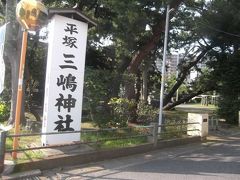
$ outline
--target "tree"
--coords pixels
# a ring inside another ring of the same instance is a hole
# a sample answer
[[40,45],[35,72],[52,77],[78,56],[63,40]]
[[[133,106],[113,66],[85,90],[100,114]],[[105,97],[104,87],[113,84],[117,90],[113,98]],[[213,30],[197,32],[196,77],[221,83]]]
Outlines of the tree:
[[239,73],[240,65],[239,61],[240,57],[238,52],[237,54],[223,54],[220,56],[218,56],[218,60],[214,63],[215,68],[213,73],[217,80],[218,84],[218,92],[220,95],[218,106],[219,106],[218,111],[219,116],[227,120],[227,122],[233,124],[237,124],[238,122],[238,114],[240,107],[240,99],[239,101],[240,93]]
[[[47,6],[69,7],[73,7],[77,8],[91,17],[98,22],[98,27],[90,31],[89,41],[88,46],[87,65],[97,69],[107,69],[114,75],[114,79],[110,88],[112,97],[119,96],[122,85],[125,84],[125,97],[132,99],[139,100],[139,94],[142,84],[141,73],[144,72],[144,82],[145,88],[149,80],[148,90],[144,90],[145,101],[148,93],[152,87],[158,87],[150,79],[156,78],[160,79],[160,73],[156,73],[155,58],[161,58],[162,53],[164,29],[165,23],[166,5],[170,3],[170,7],[175,9],[174,14],[171,14],[170,31],[170,43],[169,47],[176,49],[184,48],[186,52],[184,59],[179,66],[179,74],[174,84],[172,85],[164,99],[165,109],[170,109],[179,104],[186,101],[199,94],[216,89],[218,84],[217,78],[211,75],[216,71],[204,72],[199,69],[200,77],[191,83],[191,87],[187,95],[177,102],[170,102],[179,87],[183,84],[191,69],[198,69],[197,64],[207,62],[209,65],[217,59],[219,53],[230,54],[238,51],[238,41],[231,34],[238,34],[239,26],[238,28],[239,20],[235,14],[238,13],[236,7],[239,7],[239,3],[235,1],[228,1],[222,0],[218,1],[172,0],[152,1],[146,0],[120,1],[98,0],[94,1],[86,0],[68,0],[63,2],[54,0],[43,1]],[[210,69],[218,69],[213,65],[209,66]],[[111,41],[110,45],[106,45],[106,40]],[[154,68],[148,71],[145,67]],[[235,26],[230,26],[229,21]]]
[[[4,5],[6,10],[5,13],[5,22],[6,22],[10,23],[7,25],[6,33],[5,52],[5,63],[10,66],[10,72],[6,72],[11,74],[11,104],[10,117],[8,121],[9,125],[14,123],[15,115],[16,103],[17,95],[18,75],[19,59],[21,51],[21,38],[22,38],[21,34],[21,30],[17,22],[16,23],[15,13],[16,1],[12,0],[9,1],[2,1],[3,5]],[[22,112],[21,117],[22,120],[24,116]],[[24,108],[23,104],[22,107]]]
[[219,107],[218,111],[220,116],[225,119],[230,123],[238,123],[238,112],[240,108],[239,97],[239,68],[239,31],[240,27],[239,25],[240,19],[238,10],[240,6],[239,2],[234,0],[228,1],[221,0],[219,1],[214,1],[208,5],[211,11],[204,13],[205,18],[206,30],[209,30],[208,35],[209,39],[217,44],[217,48],[210,54],[213,60],[213,61],[208,64],[210,68],[214,69],[213,74],[218,84],[218,93],[220,94]]
[[[199,86],[199,81],[196,81],[192,84],[195,86],[194,91],[188,93],[188,94],[185,98],[181,99],[177,102],[169,103],[172,96],[173,95],[189,73],[190,69],[195,68],[197,69],[197,64],[202,63],[213,64],[215,61],[217,56],[216,55],[221,52],[221,50],[230,48],[232,46],[236,46],[236,42],[233,38],[226,34],[226,32],[231,32],[231,30],[225,28],[229,27],[229,20],[234,17],[235,11],[235,6],[232,10],[231,3],[224,1],[214,1],[208,2],[203,1],[197,4],[188,5],[181,10],[183,11],[179,11],[178,17],[174,23],[176,23],[175,29],[173,31],[172,35],[175,40],[174,42],[176,47],[187,47],[192,46],[193,52],[188,54],[188,58],[184,62],[179,65],[179,70],[180,72],[175,84],[169,92],[165,97],[164,101],[165,109],[170,109],[177,105],[181,103],[189,100],[193,97],[200,94],[209,91],[218,89],[218,78],[211,75],[211,78],[204,78],[206,86]],[[215,69],[214,66],[209,66],[210,69]],[[208,62],[204,62],[206,55]],[[236,4],[236,8],[238,3],[234,1],[231,2]],[[215,73],[212,70],[211,74]],[[206,77],[203,73],[202,76]]]
[[211,44],[212,48],[208,53],[209,59],[207,65],[211,71],[211,76],[208,80],[207,86],[211,87],[211,85],[215,84],[215,88],[220,95],[219,110],[219,114],[224,118],[226,118],[227,122],[236,123],[238,119],[239,103],[239,85],[238,81],[239,63],[239,30],[240,28],[239,23],[240,19],[238,8],[239,10],[240,4],[238,1],[230,0],[232,1],[219,0],[215,0],[204,4],[200,14],[198,24],[199,27],[197,31],[198,34],[205,38],[205,42],[207,42],[207,44]]
[[[10,94],[11,107],[10,112],[10,116],[8,120],[8,124],[14,124],[15,119],[16,103],[17,96],[18,80],[19,65],[20,59],[22,39],[22,30],[19,24],[16,20],[15,9],[16,9],[16,5],[18,1],[11,0],[9,1],[1,1],[2,5],[5,10],[5,22],[7,22],[8,23],[6,31],[6,37],[4,57],[5,62],[7,65],[7,70],[6,74],[7,74],[6,78],[7,78],[11,77],[11,81],[7,80],[8,79],[5,80],[6,84],[6,89],[11,89]],[[30,78],[30,74],[27,72],[29,72],[28,65],[31,65],[32,61],[28,58],[33,59],[37,57],[37,56],[32,55],[37,51],[35,47],[37,46],[38,38],[34,37],[32,38],[35,39],[35,43],[33,43],[33,46],[31,51],[27,53],[27,63],[25,67],[25,77],[23,83],[23,89],[25,89],[25,80],[31,79]],[[23,96],[21,116],[21,123],[25,124],[24,108],[25,100],[24,102],[25,91],[23,91]],[[37,76],[35,72],[35,75],[32,68],[31,69],[31,76]],[[40,76],[38,77],[42,77],[44,76]],[[32,41],[27,41],[30,42]],[[31,42],[30,45],[31,47]],[[7,82],[12,82],[10,83]]]
[[[104,38],[109,38],[112,42],[115,48],[115,62],[116,80],[115,87],[119,88],[122,79],[121,75],[128,69],[127,73],[131,73],[136,74],[142,61],[150,56],[155,56],[152,52],[163,46],[161,42],[165,23],[165,10],[166,4],[170,2],[171,7],[176,9],[183,0],[161,1],[136,0],[132,1],[124,1],[94,1],[91,3],[88,1],[67,1],[64,6],[73,7],[74,3],[78,3],[75,7],[88,14],[94,15],[94,17],[98,22],[98,26],[95,32],[96,34],[94,38],[99,41]],[[56,6],[57,1],[46,1],[46,3],[55,3]],[[114,92],[114,96],[119,93]],[[149,26],[149,30],[145,29]]]
[[[159,56],[159,48],[162,48],[163,33],[165,22],[165,11],[166,3],[170,3],[171,8],[177,9],[183,1],[178,0],[168,1],[152,1],[137,0],[133,1],[95,1],[91,3],[83,1],[79,1],[76,7],[88,14],[92,14],[99,24],[97,29],[94,31],[95,35],[92,34],[92,40],[101,42],[101,39],[108,38],[112,41],[112,46],[114,46],[115,57],[113,57],[114,63],[112,70],[116,72],[115,81],[113,81],[113,96],[118,96],[120,85],[123,84],[123,76],[124,72],[130,74],[130,77],[137,76],[141,70],[140,65],[143,60],[152,60]],[[202,37],[195,31],[186,36],[186,32],[191,31],[191,27],[198,19],[194,12],[193,7],[195,6],[199,7],[203,3],[191,3],[194,1],[190,1],[185,6],[181,6],[180,10],[175,13],[177,17],[173,24],[176,30],[180,29],[182,33],[178,36],[175,35],[179,40],[173,39],[176,45],[177,41],[182,43],[182,46],[193,43],[198,41]],[[213,46],[208,44],[202,46],[189,57],[190,60],[182,64],[177,82],[169,92],[165,99],[165,104],[167,104],[177,89],[183,82],[192,67],[202,60],[205,55]],[[129,81],[125,81],[125,87],[126,97],[130,99],[137,98],[134,86],[137,82],[128,80]],[[72,6],[78,1],[67,1],[64,6]],[[58,3],[55,1],[46,1],[49,3]],[[178,21],[184,23],[175,23]],[[190,21],[192,25],[188,25]],[[172,33],[173,38],[175,33]],[[204,10],[200,8],[200,11]]]

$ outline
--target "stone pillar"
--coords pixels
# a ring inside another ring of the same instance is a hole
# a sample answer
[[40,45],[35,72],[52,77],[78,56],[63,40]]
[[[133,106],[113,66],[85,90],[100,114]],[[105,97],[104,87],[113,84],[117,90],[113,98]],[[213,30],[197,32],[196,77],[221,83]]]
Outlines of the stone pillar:
[[191,136],[201,136],[202,138],[206,138],[208,134],[208,114],[200,114],[192,113],[188,113],[188,123],[187,130],[188,130],[187,134]]

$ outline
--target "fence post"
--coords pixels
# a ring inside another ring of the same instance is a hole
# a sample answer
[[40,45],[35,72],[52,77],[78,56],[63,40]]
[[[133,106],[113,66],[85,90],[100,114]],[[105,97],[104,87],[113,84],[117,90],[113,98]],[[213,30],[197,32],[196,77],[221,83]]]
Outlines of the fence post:
[[217,117],[216,120],[216,130],[220,129],[218,127],[219,123],[219,119]]
[[2,173],[4,169],[4,164],[5,154],[5,150],[6,136],[7,132],[5,131],[1,131],[0,134],[0,173]]
[[153,143],[153,146],[156,147],[157,146],[158,136],[158,123],[156,122],[149,124],[152,126],[151,129],[151,135],[153,136],[147,137],[150,139],[148,139],[150,143]]
[[158,123],[154,123],[153,126],[154,124],[153,131],[153,144],[155,148],[157,146],[158,138],[158,130],[159,126],[158,128]]
[[240,126],[240,112],[239,110],[239,114],[238,123],[239,128]]
[[211,120],[211,130],[214,130],[214,118],[212,116],[210,120]]

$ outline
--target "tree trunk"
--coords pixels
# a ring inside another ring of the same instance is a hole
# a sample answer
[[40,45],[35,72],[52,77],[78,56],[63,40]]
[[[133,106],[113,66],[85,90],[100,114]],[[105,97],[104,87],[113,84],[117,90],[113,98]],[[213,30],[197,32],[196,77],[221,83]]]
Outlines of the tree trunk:
[[[128,80],[124,80],[125,93],[124,98],[126,98],[130,100],[133,99],[135,100],[136,99],[135,86],[135,80],[131,78],[126,79]],[[130,76],[133,74],[129,75]]]
[[[159,23],[155,26],[153,28],[153,32],[151,37],[150,37],[148,42],[138,51],[134,54],[130,64],[128,68],[129,73],[137,73],[138,68],[141,63],[147,56],[152,50],[156,49],[157,45],[158,45],[162,35],[163,30],[164,32],[165,26],[165,20],[166,12],[160,19]],[[173,0],[170,4],[170,8],[174,8],[175,11],[178,7],[184,0]]]
[[130,62],[130,59],[127,57],[123,57],[120,65],[119,68],[118,68],[113,81],[112,84],[112,90],[111,97],[118,97],[119,92],[120,88],[120,86],[123,82],[123,74],[126,69],[128,66]]
[[141,73],[139,72],[137,73],[136,86],[136,100],[135,98],[136,102],[139,102],[140,101],[141,93],[141,83],[142,85],[141,80]]
[[[141,63],[149,54],[152,50],[156,49],[157,45],[158,45],[160,40],[162,36],[162,32],[164,31],[165,27],[165,19],[166,13],[160,17],[160,19],[159,23],[154,26],[153,29],[152,36],[150,37],[148,42],[138,51],[134,54],[130,63],[127,69],[129,75],[130,74],[136,74],[138,70],[138,68]],[[126,91],[126,97],[130,99],[134,99],[135,98],[134,91],[134,84],[130,85],[129,83],[126,87],[125,85]],[[184,0],[173,0],[170,4],[170,8],[174,8],[175,11],[178,7]]]
[[[20,59],[19,61],[21,50],[21,45],[22,33],[17,22],[16,21],[15,13],[16,1],[10,0],[6,2],[6,22],[9,22],[6,29],[6,40],[5,53],[6,59],[10,65],[11,66],[10,71],[11,69],[11,105],[10,116],[8,122],[8,124],[14,124],[15,119],[16,103],[17,95],[18,83],[18,79],[19,65]],[[22,109],[21,118],[25,117],[23,112],[24,112]],[[24,108],[24,105],[21,106]],[[24,104],[24,101],[22,101],[23,103]]]
[[148,90],[148,76],[149,62],[146,62],[143,70],[142,77],[143,81],[142,88],[142,98],[145,104],[146,102],[147,104]]
[[164,110],[169,110],[180,104],[185,103],[183,102],[188,102],[190,100],[194,97],[199,95],[203,93],[215,90],[215,88],[213,87],[208,87],[207,89],[196,91],[198,92],[193,92],[182,98],[178,101],[172,103],[168,103],[165,107],[164,105]]
[[191,68],[195,66],[205,55],[212,47],[208,46],[210,47],[206,47],[197,57],[196,60],[195,60],[191,62],[187,63],[187,65],[183,65],[181,72],[179,73],[179,77],[177,78],[177,82],[175,84],[171,89],[168,94],[164,97],[163,106],[166,106],[171,100],[171,99],[174,95],[177,90],[181,85],[186,78],[187,75]]
[[192,99],[192,98],[201,94],[205,92],[204,91],[200,91],[202,90],[195,92],[186,96],[183,98],[182,98],[178,101],[172,102],[174,103],[168,103],[165,107],[164,105],[164,110],[169,110],[180,104],[185,103],[183,102],[187,102]]

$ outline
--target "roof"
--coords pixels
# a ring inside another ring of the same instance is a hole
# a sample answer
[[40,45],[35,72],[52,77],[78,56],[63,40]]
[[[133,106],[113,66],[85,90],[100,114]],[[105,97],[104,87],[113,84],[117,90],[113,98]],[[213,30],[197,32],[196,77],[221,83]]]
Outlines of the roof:
[[49,8],[49,12],[48,10],[49,16],[50,18],[54,15],[56,14],[71,18],[73,18],[73,19],[81,21],[86,23],[89,24],[89,27],[97,26],[97,24],[92,20],[77,9],[73,8]]

